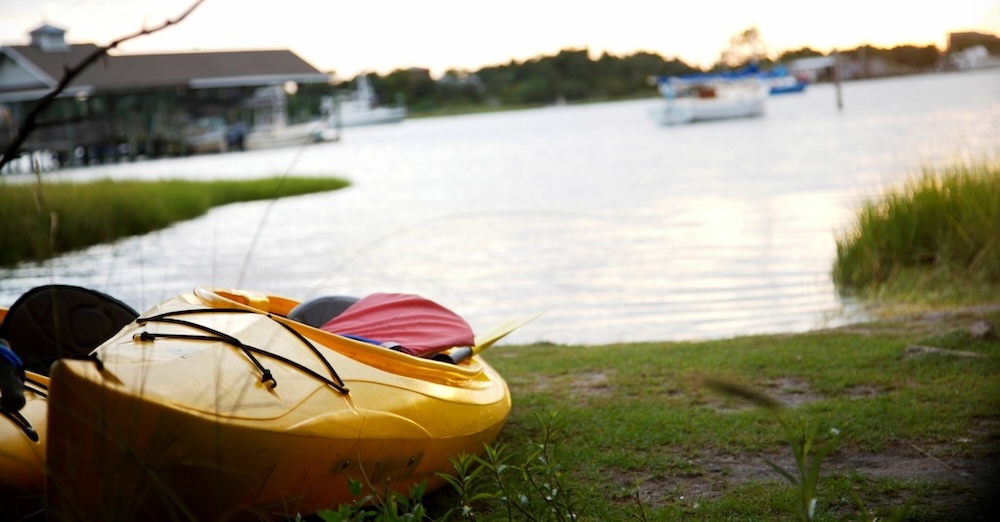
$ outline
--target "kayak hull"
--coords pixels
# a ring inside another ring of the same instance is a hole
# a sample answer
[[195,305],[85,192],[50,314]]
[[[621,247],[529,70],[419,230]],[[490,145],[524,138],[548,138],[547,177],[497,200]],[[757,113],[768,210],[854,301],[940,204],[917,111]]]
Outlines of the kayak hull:
[[[461,366],[421,359],[330,334],[283,318],[290,303],[274,296],[239,299],[240,295],[204,290],[168,301],[130,325],[95,351],[102,366],[89,361],[60,360],[52,368],[49,398],[46,499],[48,516],[63,520],[194,518],[200,520],[272,519],[310,513],[354,500],[349,483],[356,481],[377,498],[426,482],[429,491],[443,484],[437,474],[453,472],[451,459],[461,454],[479,454],[502,428],[512,404],[505,381],[478,355]],[[267,349],[256,357],[272,379],[266,381],[246,352],[212,335],[204,336],[205,328],[240,340],[248,346]],[[147,316],[181,311],[185,324],[146,322]],[[326,382],[301,369],[324,375],[324,360],[336,371]],[[340,378],[346,391],[330,384]],[[172,338],[191,335],[203,337],[196,340]],[[209,309],[224,309],[223,313],[201,313]]]
[[28,371],[26,375],[28,381],[25,390],[26,405],[18,412],[30,428],[27,432],[19,421],[0,415],[0,520],[17,520],[41,509],[44,503],[46,436],[46,415],[47,411],[45,393],[49,378]]

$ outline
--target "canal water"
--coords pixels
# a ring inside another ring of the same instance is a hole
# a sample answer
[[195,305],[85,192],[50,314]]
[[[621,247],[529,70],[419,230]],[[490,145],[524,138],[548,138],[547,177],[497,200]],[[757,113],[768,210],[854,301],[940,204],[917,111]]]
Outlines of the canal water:
[[204,285],[258,289],[299,299],[325,294],[418,293],[458,311],[479,332],[509,318],[545,313],[507,338],[507,342],[603,343],[719,338],[758,333],[795,332],[861,320],[865,315],[837,293],[830,279],[837,235],[848,231],[857,205],[932,166],[1000,157],[1000,69],[985,71],[904,77],[843,84],[841,111],[833,85],[813,85],[803,94],[770,98],[764,117],[661,127],[650,115],[663,101],[654,99],[411,120],[395,125],[345,129],[339,143],[102,166],[46,174],[49,180],[85,180],[97,178],[245,178],[283,175],[344,177],[353,183],[345,190],[278,200],[229,205],[165,230],[71,253],[42,264],[0,269],[0,304],[8,306],[25,290],[52,282],[97,288],[142,311],[170,296]]

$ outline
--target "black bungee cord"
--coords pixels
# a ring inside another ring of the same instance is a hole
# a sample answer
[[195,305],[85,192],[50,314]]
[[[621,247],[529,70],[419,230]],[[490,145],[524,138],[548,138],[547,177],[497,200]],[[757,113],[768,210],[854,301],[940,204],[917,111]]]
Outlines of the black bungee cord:
[[348,394],[349,390],[330,363],[309,340],[289,326],[275,319],[271,313],[264,314],[287,330],[312,351],[328,370],[331,377],[330,379],[297,362],[272,352],[246,344],[231,335],[194,322],[175,318],[178,316],[209,313],[258,313],[251,310],[232,308],[214,308],[210,309],[196,309],[172,311],[149,317],[140,317],[136,319],[137,324],[156,322],[174,324],[185,326],[208,333],[209,335],[150,333],[145,331],[135,335],[134,339],[142,341],[152,341],[158,338],[167,339],[180,339],[218,342],[223,342],[242,350],[261,373],[261,383],[270,383],[273,389],[277,384],[270,370],[265,367],[255,355],[262,355],[285,363],[323,382],[341,393]]

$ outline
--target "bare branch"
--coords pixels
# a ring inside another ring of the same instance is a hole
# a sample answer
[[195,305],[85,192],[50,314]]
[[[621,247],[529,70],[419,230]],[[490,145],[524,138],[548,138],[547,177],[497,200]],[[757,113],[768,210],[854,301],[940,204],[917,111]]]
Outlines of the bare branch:
[[0,160],[0,169],[16,157],[27,138],[36,128],[39,115],[47,109],[75,78],[96,61],[107,54],[109,50],[116,48],[124,42],[143,36],[155,33],[181,22],[206,0],[197,0],[190,7],[174,19],[168,19],[158,26],[151,28],[146,28],[144,24],[142,29],[132,34],[116,39],[105,46],[99,47],[74,66],[66,68],[62,78],[54,89],[38,100],[26,115],[15,136],[7,146]]

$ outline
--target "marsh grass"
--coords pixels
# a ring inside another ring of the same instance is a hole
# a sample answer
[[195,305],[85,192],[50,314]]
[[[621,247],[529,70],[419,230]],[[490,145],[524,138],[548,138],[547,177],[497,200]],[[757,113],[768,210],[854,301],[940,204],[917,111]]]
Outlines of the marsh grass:
[[858,209],[855,224],[836,238],[837,254],[833,269],[834,282],[842,292],[898,303],[941,304],[949,305],[994,300],[1000,280],[1000,162],[984,162],[974,164],[959,164],[939,169],[926,168],[919,176],[879,197],[865,201]]
[[348,182],[335,178],[305,178],[276,177],[268,179],[204,181],[170,180],[146,182],[105,180],[81,183],[0,184],[0,267],[23,261],[41,261],[58,254],[134,235],[139,235],[164,228],[174,223],[203,215],[212,207],[239,202],[271,199],[339,189],[347,186]]

